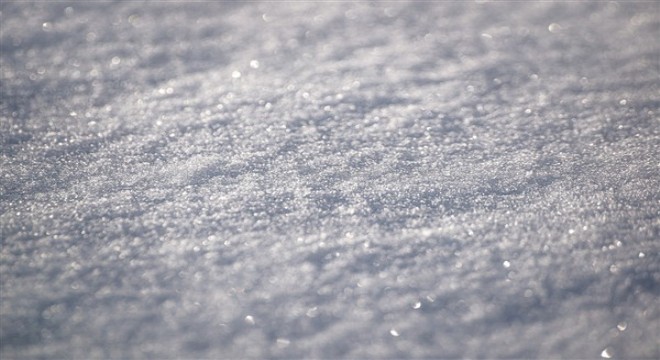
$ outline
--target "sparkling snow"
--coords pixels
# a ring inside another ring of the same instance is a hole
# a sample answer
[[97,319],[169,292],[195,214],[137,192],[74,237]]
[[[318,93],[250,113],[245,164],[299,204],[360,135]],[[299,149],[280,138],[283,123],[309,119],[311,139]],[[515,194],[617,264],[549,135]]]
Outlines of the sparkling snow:
[[0,6],[0,276],[0,358],[660,358],[660,259],[660,3],[656,2],[176,2],[3,2]]

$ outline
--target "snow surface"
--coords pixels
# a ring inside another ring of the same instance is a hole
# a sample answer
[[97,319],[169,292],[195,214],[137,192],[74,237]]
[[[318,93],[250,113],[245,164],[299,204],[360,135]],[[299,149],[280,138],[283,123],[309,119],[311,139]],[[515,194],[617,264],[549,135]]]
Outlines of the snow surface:
[[0,109],[1,182],[0,223],[1,235],[0,358],[461,358],[660,358],[660,258],[660,7],[659,2],[298,2],[1,2]]

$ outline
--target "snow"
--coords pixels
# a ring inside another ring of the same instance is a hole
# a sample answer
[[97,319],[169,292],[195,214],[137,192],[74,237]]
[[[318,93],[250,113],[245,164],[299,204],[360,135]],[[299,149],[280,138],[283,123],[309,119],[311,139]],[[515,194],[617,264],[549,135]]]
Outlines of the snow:
[[660,308],[656,301],[660,290],[660,140],[659,107],[660,6],[658,2],[169,2],[3,2],[0,8],[0,159],[0,275],[0,358],[659,358]]

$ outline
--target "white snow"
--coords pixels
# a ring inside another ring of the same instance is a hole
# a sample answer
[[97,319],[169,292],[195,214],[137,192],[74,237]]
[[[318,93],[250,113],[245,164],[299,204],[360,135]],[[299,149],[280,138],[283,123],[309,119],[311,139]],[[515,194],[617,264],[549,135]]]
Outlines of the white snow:
[[660,6],[658,2],[186,2],[3,2],[0,6],[0,239],[0,358],[659,358],[660,232]]

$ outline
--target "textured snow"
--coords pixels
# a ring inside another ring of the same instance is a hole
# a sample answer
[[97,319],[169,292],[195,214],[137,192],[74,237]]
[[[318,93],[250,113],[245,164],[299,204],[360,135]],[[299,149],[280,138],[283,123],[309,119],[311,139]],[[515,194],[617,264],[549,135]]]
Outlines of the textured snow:
[[0,358],[457,358],[660,358],[660,260],[660,2],[379,2],[266,2],[262,3],[160,2],[1,2],[0,202]]

